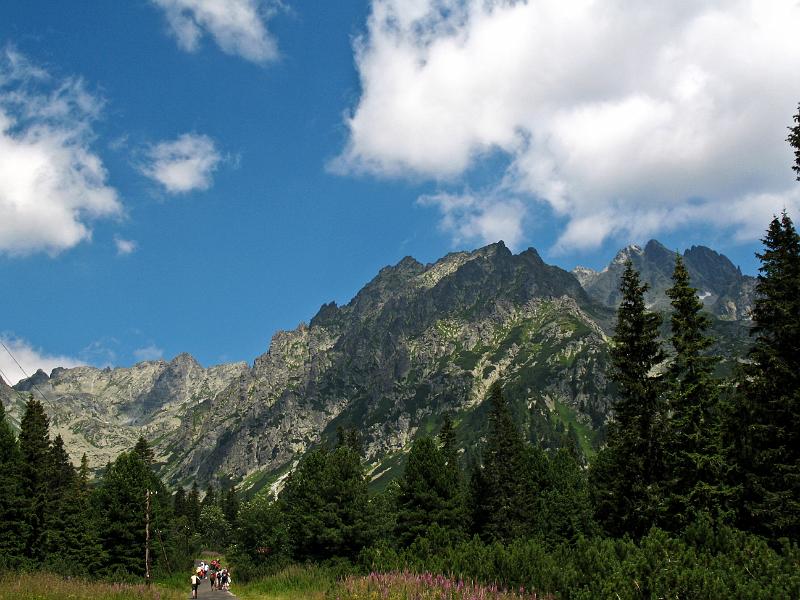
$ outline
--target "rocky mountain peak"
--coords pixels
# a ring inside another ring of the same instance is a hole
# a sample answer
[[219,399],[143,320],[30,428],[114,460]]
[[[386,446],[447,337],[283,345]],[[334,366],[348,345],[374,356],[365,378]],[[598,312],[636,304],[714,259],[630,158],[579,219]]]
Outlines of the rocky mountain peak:
[[22,391],[33,391],[38,387],[47,386],[50,382],[50,378],[44,370],[38,369],[31,377],[21,380],[17,385],[13,386],[16,389]]
[[[657,240],[651,240],[642,248],[634,244],[623,248],[603,271],[593,274],[590,270],[572,271],[592,299],[610,308],[615,308],[619,301],[619,281],[626,261],[630,260],[639,272],[642,281],[648,284],[649,289],[645,296],[649,306],[656,310],[670,310],[670,305],[664,291],[671,286],[671,278],[674,267],[676,254]],[[703,246],[693,246],[682,254],[693,285],[707,309],[718,316],[730,320],[746,319],[753,300],[754,279],[743,275],[725,256]]]
[[631,244],[618,251],[611,263],[613,265],[624,265],[629,260],[633,260],[634,257],[639,257],[645,252],[641,247],[635,244]]

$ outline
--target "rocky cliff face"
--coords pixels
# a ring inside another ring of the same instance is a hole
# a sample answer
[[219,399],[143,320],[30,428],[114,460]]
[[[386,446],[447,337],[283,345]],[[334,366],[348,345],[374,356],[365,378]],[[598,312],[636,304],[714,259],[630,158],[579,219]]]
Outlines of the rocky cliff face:
[[[95,467],[106,463],[143,433],[154,443],[165,476],[174,483],[188,484],[191,480],[234,480],[252,488],[276,483],[309,447],[334,438],[338,426],[360,430],[374,480],[380,484],[395,475],[415,435],[436,432],[446,411],[454,417],[464,452],[472,453],[486,426],[482,401],[490,383],[502,377],[518,421],[528,436],[546,445],[559,445],[569,437],[590,454],[609,411],[614,391],[606,379],[608,337],[613,319],[616,280],[624,262],[630,256],[653,286],[652,303],[659,308],[675,256],[654,241],[645,248],[626,247],[603,273],[580,269],[574,275],[544,263],[534,249],[514,256],[501,242],[472,252],[454,253],[426,266],[409,257],[380,271],[347,305],[324,304],[308,325],[276,333],[268,350],[249,367],[242,363],[204,369],[186,354],[169,361],[146,362],[127,369],[57,369],[49,376],[40,372],[17,385],[13,394],[0,393],[15,419],[22,413],[18,393],[42,392],[56,432],[61,433],[74,458],[86,451]],[[735,302],[733,311],[717,310],[726,319],[739,319],[750,301],[753,286],[723,257],[705,248],[693,248],[685,254],[691,273],[697,273],[700,288],[713,294],[713,308]]]
[[587,311],[595,309],[576,279],[565,271],[545,264],[533,249],[515,256],[502,244],[496,244],[471,253],[454,253],[429,266],[409,258],[384,269],[345,306],[324,305],[308,326],[275,335],[268,353],[256,359],[253,367],[206,406],[198,407],[184,418],[170,461],[169,472],[175,480],[206,479],[222,474],[254,481],[279,475],[311,445],[333,435],[338,426],[357,428],[363,434],[366,456],[380,475],[420,431],[435,432],[445,410],[464,423],[465,442],[478,430],[474,416],[490,383],[502,375],[517,403],[525,407],[525,424],[532,435],[553,436],[553,431],[573,423],[587,433],[602,420],[611,398],[604,377],[606,335]]
[[236,377],[248,369],[244,362],[203,369],[189,354],[181,354],[169,362],[161,361],[142,362],[130,368],[100,369],[92,367],[55,368],[49,376],[41,370],[15,386],[15,393],[6,393],[7,405],[12,421],[18,424],[28,393],[42,400],[50,418],[52,433],[61,435],[74,461],[86,452],[91,467],[97,468],[114,459],[121,451],[130,449],[141,434],[155,441],[170,437],[181,423],[181,417],[194,405],[210,401]]

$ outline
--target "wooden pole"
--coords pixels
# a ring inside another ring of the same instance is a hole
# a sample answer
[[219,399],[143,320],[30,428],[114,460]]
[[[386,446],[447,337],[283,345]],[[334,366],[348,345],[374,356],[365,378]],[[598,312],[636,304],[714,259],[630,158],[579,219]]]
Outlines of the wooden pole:
[[149,586],[151,582],[150,561],[150,527],[151,493],[149,489],[146,489],[146,507],[145,532],[146,536],[145,543],[145,558],[146,580],[146,584]]

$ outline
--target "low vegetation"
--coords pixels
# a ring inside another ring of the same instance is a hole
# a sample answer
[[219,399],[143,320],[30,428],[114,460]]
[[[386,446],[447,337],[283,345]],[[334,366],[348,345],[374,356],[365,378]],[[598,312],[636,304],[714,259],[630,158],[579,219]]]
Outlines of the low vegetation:
[[7,570],[0,578],[0,600],[75,600],[79,599],[96,600],[183,600],[188,595],[184,592],[152,586],[111,583],[91,582],[86,580],[45,573],[14,573]]

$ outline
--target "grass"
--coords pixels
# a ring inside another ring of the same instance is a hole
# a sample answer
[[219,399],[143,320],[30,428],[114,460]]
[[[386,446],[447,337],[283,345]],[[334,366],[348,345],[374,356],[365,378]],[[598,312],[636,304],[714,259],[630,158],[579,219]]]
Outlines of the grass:
[[76,600],[81,599],[104,600],[184,600],[188,595],[188,582],[184,590],[166,589],[156,585],[152,586],[111,583],[91,582],[79,579],[67,579],[61,576],[47,573],[7,573],[0,576],[0,600]]
[[422,574],[396,573],[373,573],[365,577],[348,577],[337,586],[332,596],[338,600],[520,600],[554,600],[549,594],[544,596],[523,589],[508,591],[499,588],[495,585],[481,585],[473,582],[454,579],[428,573]]
[[335,576],[327,569],[313,565],[291,565],[273,575],[264,578],[239,585],[234,581],[231,591],[242,600],[325,600],[329,591],[335,586]]

